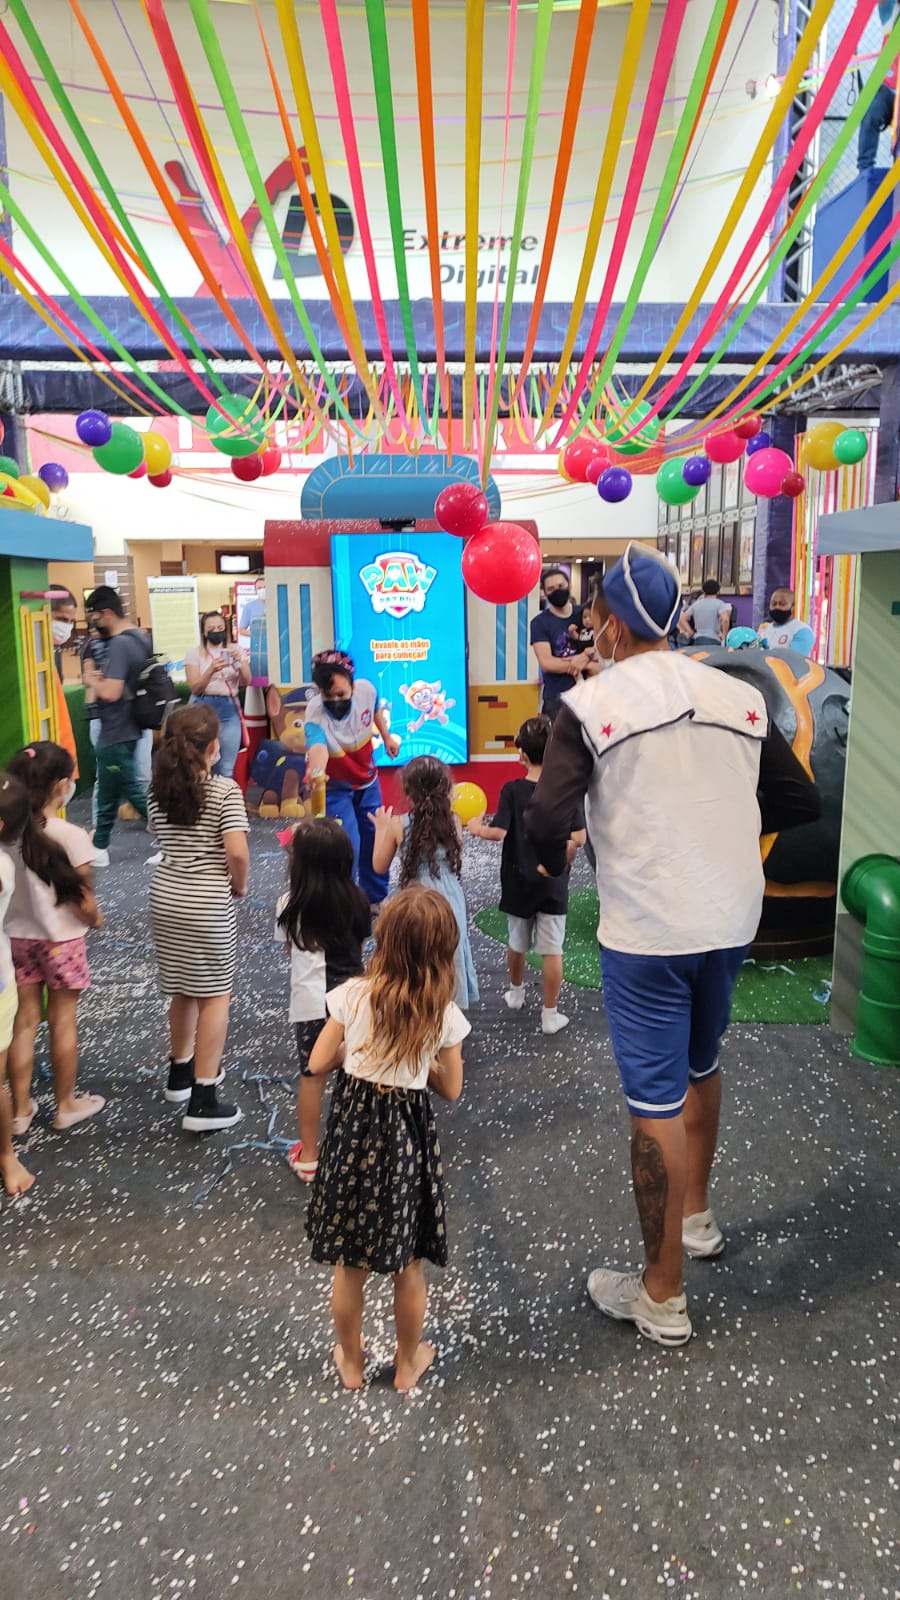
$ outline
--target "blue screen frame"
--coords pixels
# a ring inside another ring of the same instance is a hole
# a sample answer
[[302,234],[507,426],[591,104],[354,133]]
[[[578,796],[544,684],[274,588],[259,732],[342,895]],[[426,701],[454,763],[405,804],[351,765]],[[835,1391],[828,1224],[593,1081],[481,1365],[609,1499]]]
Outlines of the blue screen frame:
[[[469,751],[466,604],[461,565],[463,541],[443,533],[383,532],[332,535],[331,545],[335,642],[353,657],[357,676],[372,681],[389,710],[391,731],[401,737],[400,764],[422,754],[434,754],[449,764],[466,763]],[[374,755],[378,766],[392,765],[378,740]]]

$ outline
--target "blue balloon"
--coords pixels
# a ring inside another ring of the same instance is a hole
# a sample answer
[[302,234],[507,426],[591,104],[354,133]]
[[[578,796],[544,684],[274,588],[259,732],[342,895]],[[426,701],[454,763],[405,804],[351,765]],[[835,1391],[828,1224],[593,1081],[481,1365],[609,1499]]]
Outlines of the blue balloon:
[[688,458],[684,463],[682,474],[685,482],[689,485],[695,487],[703,486],[710,478],[712,465],[707,457],[705,455]]
[[771,436],[767,432],[763,430],[747,442],[746,453],[749,456],[762,449],[770,448],[772,444]]
[[607,503],[619,503],[623,501],[630,495],[632,487],[632,475],[627,469],[615,466],[608,468],[602,473],[597,482],[597,490],[600,497]]
[[99,447],[109,442],[112,435],[112,427],[109,417],[98,409],[90,409],[80,413],[76,420],[76,431],[81,442],[93,448]]
[[66,469],[60,463],[47,463],[39,468],[38,475],[46,485],[51,492],[58,492],[67,487],[69,479]]

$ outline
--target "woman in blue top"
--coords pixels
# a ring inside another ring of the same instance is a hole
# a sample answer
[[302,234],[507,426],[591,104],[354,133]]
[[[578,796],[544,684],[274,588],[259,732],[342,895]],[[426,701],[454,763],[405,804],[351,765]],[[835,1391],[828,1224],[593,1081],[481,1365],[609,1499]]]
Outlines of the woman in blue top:
[[308,702],[305,720],[308,780],[324,773],[326,778],[326,813],[343,823],[354,848],[354,876],[374,907],[380,904],[387,892],[388,876],[373,869],[372,854],[375,832],[371,814],[381,806],[382,798],[374,761],[373,728],[381,735],[388,755],[393,759],[400,749],[400,739],[387,728],[385,708],[371,682],[354,679],[354,663],[346,653],[337,650],[320,653],[313,658],[312,679],[318,691]]

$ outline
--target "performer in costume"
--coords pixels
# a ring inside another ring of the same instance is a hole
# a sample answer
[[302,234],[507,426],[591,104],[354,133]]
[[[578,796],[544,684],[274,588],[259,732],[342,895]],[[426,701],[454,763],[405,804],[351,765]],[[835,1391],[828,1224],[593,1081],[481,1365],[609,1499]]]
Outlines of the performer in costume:
[[576,825],[579,806],[587,796],[587,822],[597,856],[603,994],[612,1042],[632,1121],[631,1167],[646,1256],[644,1272],[592,1271],[587,1286],[597,1308],[613,1318],[632,1321],[645,1336],[665,1345],[684,1344],[692,1332],[683,1290],[682,1255],[716,1257],[725,1245],[706,1193],[717,1139],[720,1098],[719,1044],[729,1020],[732,988],[758,926],[764,887],[759,836],[815,819],[820,808],[817,791],[778,730],[770,726],[762,694],[741,679],[670,650],[667,640],[680,608],[679,576],[656,550],[630,543],[621,561],[602,579],[591,607],[596,645],[604,672],[566,692],[525,822],[544,870],[558,877],[566,868],[565,840]]
[[371,682],[354,679],[354,663],[346,653],[337,650],[323,652],[313,658],[313,682],[319,692],[311,698],[306,709],[307,777],[311,783],[323,772],[327,778],[326,814],[340,820],[354,845],[354,875],[372,905],[380,905],[387,893],[389,873],[375,873],[371,862],[375,831],[370,817],[383,803],[374,761],[373,730],[378,730],[390,759],[396,758],[401,741],[388,730],[384,706]]
[[794,615],[794,594],[790,589],[782,587],[774,590],[770,600],[769,619],[763,622],[758,629],[758,638],[765,648],[778,648],[794,650],[806,657],[810,657],[816,644],[811,626]]

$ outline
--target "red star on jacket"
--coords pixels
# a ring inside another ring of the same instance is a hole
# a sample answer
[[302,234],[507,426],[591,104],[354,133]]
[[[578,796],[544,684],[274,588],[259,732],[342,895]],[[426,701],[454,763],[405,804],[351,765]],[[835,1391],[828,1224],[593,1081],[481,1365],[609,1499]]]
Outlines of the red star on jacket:
[[612,732],[612,724],[607,724],[601,727],[601,731],[604,736],[610,737]]
[[760,720],[759,715],[755,710],[750,710],[746,715],[746,719],[753,727]]

